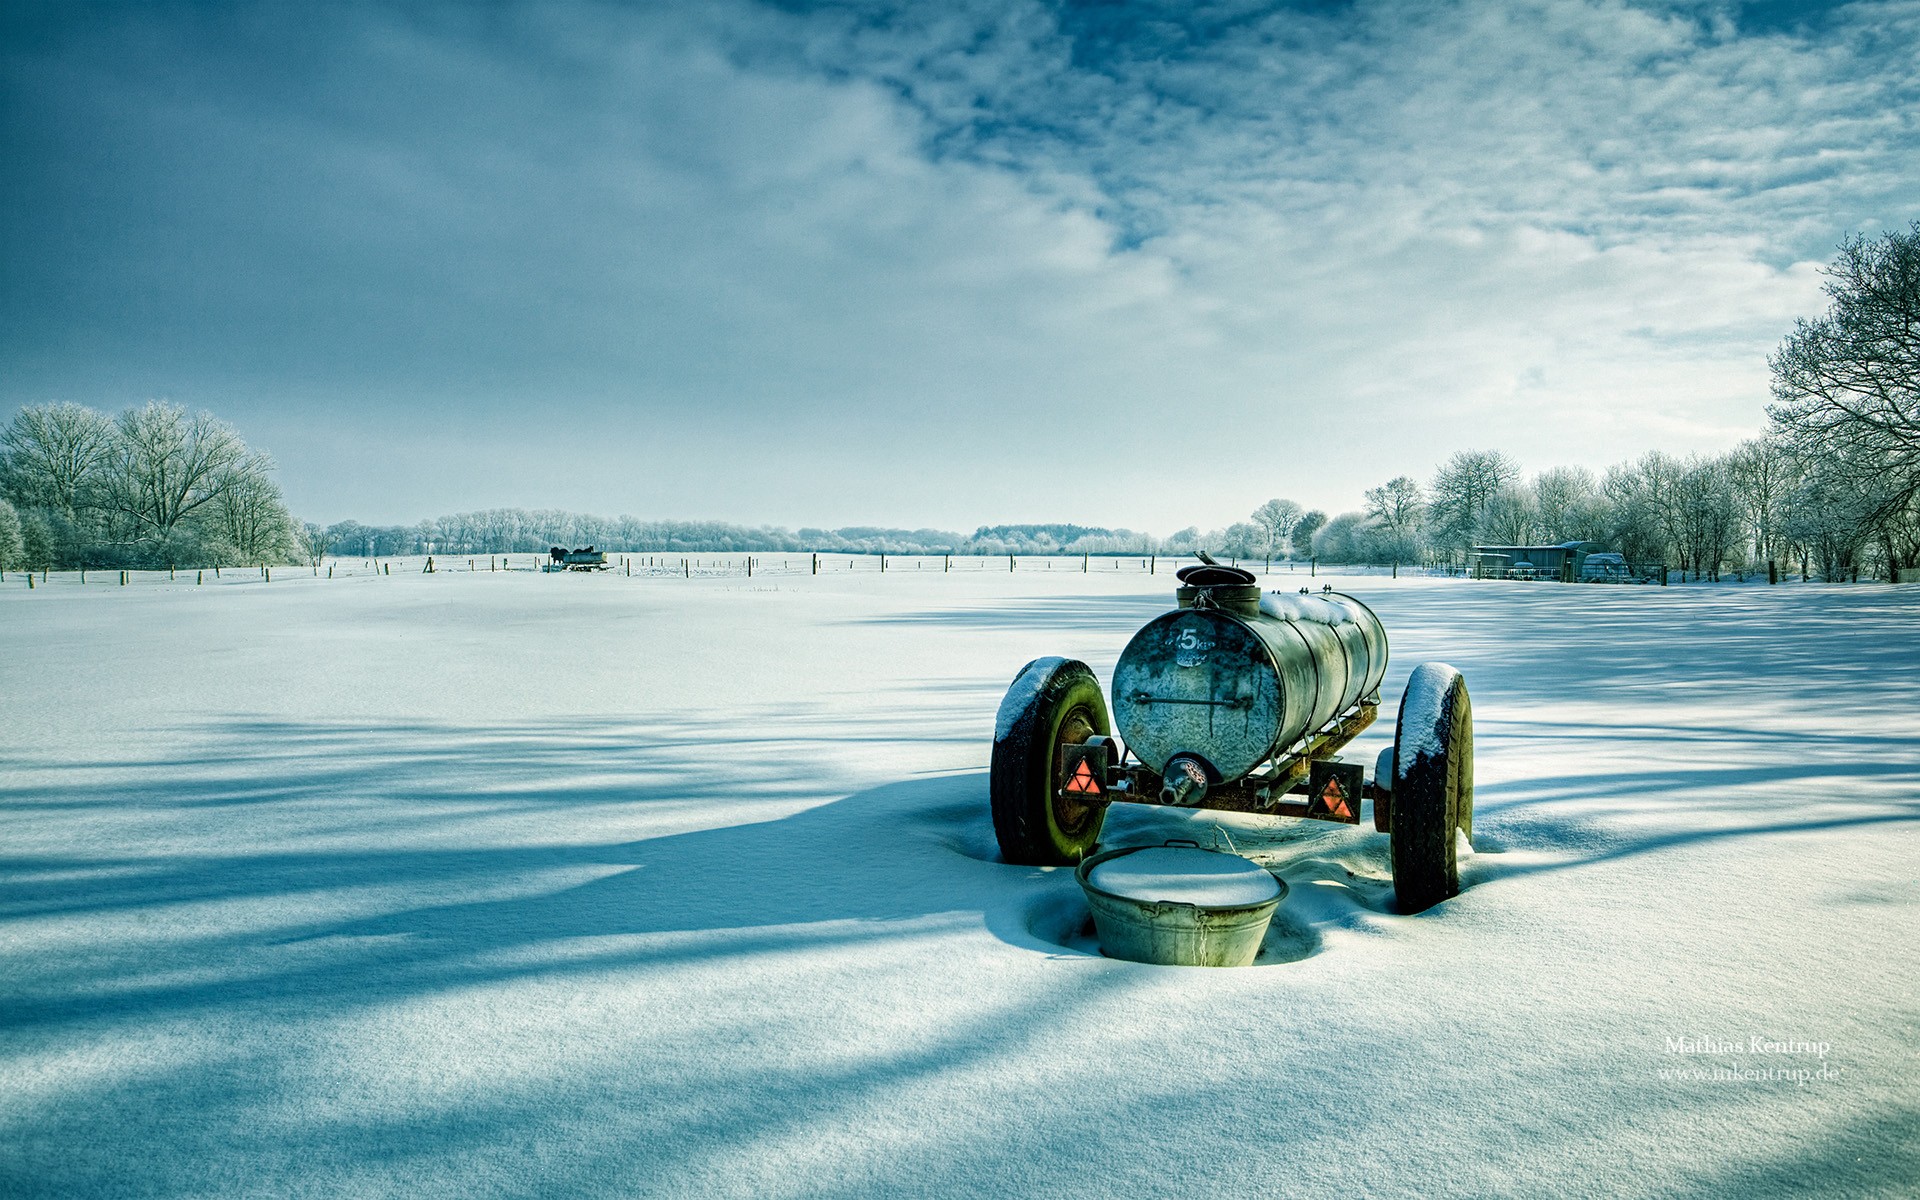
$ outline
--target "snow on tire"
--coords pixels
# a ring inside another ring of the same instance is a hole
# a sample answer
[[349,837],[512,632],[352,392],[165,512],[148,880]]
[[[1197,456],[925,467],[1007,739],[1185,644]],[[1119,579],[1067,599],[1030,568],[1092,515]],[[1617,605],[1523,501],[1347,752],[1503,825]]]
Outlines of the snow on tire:
[[1417,913],[1459,893],[1456,832],[1472,833],[1472,708],[1463,677],[1454,667],[1436,662],[1417,666],[1408,682],[1397,717],[1391,809],[1391,854],[1396,895],[1401,912]]

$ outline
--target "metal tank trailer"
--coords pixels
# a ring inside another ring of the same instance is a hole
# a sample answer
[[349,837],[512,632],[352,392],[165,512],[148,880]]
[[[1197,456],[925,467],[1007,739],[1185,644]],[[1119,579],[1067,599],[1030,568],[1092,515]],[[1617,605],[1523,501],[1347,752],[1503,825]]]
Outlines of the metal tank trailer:
[[1016,676],[999,709],[989,782],[993,823],[1004,859],[1025,865],[1071,865],[1094,850],[1111,803],[1140,803],[1359,824],[1363,796],[1372,799],[1374,828],[1390,835],[1393,882],[1400,911],[1419,912],[1459,892],[1455,831],[1472,835],[1472,710],[1463,677],[1449,665],[1428,662],[1414,669],[1399,706],[1394,744],[1379,754],[1370,779],[1362,764],[1341,762],[1336,753],[1375,721],[1389,652],[1385,631],[1370,607],[1341,592],[1262,593],[1252,573],[1208,562],[1179,570],[1178,607],[1150,621],[1128,642],[1114,670],[1111,715],[1093,671],[1077,660],[1049,657],[1029,662]]

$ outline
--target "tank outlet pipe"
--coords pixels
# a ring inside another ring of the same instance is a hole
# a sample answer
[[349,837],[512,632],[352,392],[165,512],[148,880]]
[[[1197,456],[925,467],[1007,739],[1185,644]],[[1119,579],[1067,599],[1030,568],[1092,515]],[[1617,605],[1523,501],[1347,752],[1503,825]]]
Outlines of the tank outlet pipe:
[[1179,754],[1168,761],[1164,770],[1160,799],[1162,804],[1174,806],[1198,806],[1205,798],[1210,782],[1210,773],[1204,761],[1193,755]]

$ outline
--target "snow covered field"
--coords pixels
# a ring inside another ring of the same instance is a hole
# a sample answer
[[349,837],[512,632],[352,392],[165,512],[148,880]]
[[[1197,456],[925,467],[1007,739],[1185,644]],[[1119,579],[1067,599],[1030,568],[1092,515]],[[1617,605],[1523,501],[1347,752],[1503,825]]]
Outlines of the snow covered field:
[[[1098,957],[1071,874],[996,863],[984,775],[997,701],[1019,666],[1042,653],[1084,657],[1104,680],[1130,632],[1171,602],[1171,577],[1051,570],[636,577],[461,573],[193,582],[0,588],[0,1191],[9,1195],[518,1195],[805,1196],[1912,1195],[1920,1167],[1920,588],[1735,585],[1649,589],[1356,578],[1393,639],[1388,710],[1416,662],[1440,658],[1463,669],[1476,702],[1478,847],[1463,895],[1417,918],[1393,914],[1384,836],[1338,826],[1118,810],[1108,844],[1185,835],[1275,864],[1293,888],[1256,968],[1216,971],[1138,966]],[[1351,752],[1364,762],[1392,735],[1385,718]]]

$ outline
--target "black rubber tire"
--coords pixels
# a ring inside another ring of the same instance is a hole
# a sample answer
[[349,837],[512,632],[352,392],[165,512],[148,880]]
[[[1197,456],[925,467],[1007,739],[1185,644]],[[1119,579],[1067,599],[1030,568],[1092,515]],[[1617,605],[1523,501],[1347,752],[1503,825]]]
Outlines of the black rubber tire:
[[1111,731],[1105,699],[1093,671],[1077,660],[1049,657],[1030,661],[1015,678],[1000,708],[990,772],[990,801],[994,827],[1003,859],[1014,864],[1051,866],[1076,864],[1095,848],[1108,806],[1103,803],[1087,804],[1055,795],[1054,771],[1060,743]]
[[[1472,832],[1473,753],[1471,704],[1463,677],[1455,668],[1438,662],[1417,666],[1404,693],[1396,723],[1394,783],[1391,804],[1391,855],[1396,898],[1401,912],[1419,913],[1460,892],[1455,831]],[[1431,722],[1428,729],[1409,728],[1410,719],[1415,726]]]

